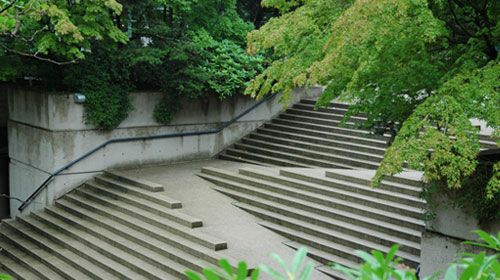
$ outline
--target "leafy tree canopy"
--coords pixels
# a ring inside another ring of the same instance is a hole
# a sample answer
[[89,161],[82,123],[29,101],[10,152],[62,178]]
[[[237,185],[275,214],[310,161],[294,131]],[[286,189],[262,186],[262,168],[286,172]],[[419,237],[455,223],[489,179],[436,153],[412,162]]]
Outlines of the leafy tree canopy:
[[[470,123],[469,118],[478,118],[484,120],[498,133],[500,126],[500,62],[498,56],[500,45],[500,2],[492,0],[314,0],[267,0],[262,3],[279,9],[283,15],[272,19],[258,30],[252,31],[248,36],[248,50],[253,53],[268,51],[272,53],[274,59],[270,66],[252,80],[246,91],[250,95],[260,97],[271,92],[283,91],[289,96],[295,87],[319,85],[325,86],[325,91],[316,106],[324,106],[336,98],[347,100],[352,103],[346,118],[361,111],[366,113],[368,120],[364,125],[371,128],[389,128],[396,137],[385,157],[374,181],[376,186],[384,175],[399,173],[405,164],[423,171],[427,179],[443,182],[450,188],[460,188],[465,178],[474,173],[479,148],[477,131]],[[489,183],[488,199],[499,198],[498,173]]]

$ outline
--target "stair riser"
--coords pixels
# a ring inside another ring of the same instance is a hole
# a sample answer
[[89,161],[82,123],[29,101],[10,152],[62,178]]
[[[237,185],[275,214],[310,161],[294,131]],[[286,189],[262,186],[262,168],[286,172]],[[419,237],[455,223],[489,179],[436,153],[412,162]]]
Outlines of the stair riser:
[[280,118],[272,119],[271,122],[277,124],[295,127],[300,128],[339,134],[363,138],[377,140],[387,141],[391,138],[380,135],[372,134],[365,130],[361,130],[351,126],[347,125],[343,126],[335,122],[320,119],[318,120],[310,118],[302,117],[297,117],[293,115],[287,115],[285,114],[280,116]]
[[299,141],[308,142],[316,144],[335,147],[354,150],[356,151],[369,153],[382,156],[383,156],[386,150],[378,148],[380,149],[373,148],[369,146],[359,146],[353,145],[349,142],[332,142],[328,140],[321,138],[312,138],[307,136],[296,134],[290,134],[276,130],[260,129],[260,128],[256,131],[260,134],[287,139]]
[[[345,103],[332,102],[327,106],[331,107],[336,108],[348,109],[350,105]],[[312,105],[316,105],[316,100],[310,99],[302,99],[301,98],[300,103],[305,104]]]
[[299,164],[294,164],[286,162],[281,161],[278,159],[269,158],[261,157],[257,154],[247,154],[243,152],[240,152],[236,150],[228,150],[225,152],[229,155],[245,158],[252,160],[260,161],[264,163],[278,166],[291,167],[305,167]]
[[[7,227],[10,228],[10,232],[15,232],[18,236],[22,236],[24,239],[28,240],[49,253],[57,257],[70,265],[93,279],[99,280],[103,279],[97,275],[94,274],[93,271],[87,269],[82,266],[80,266],[78,262],[74,260],[70,259],[66,257],[57,250],[49,246],[47,246],[43,243],[15,227],[6,222]],[[50,267],[58,273],[65,276],[65,278],[78,280],[70,275],[65,271],[63,271],[52,266],[52,263],[47,261],[44,259],[39,259],[39,261]],[[22,248],[19,245],[18,248]]]
[[[333,155],[338,155],[350,157],[354,159],[368,160],[375,162],[380,162],[382,159],[382,157],[374,155],[366,154],[353,153],[352,151],[339,149],[333,149],[328,147],[322,146],[311,145],[306,143],[298,142],[293,141],[281,138],[271,138],[264,136],[261,134],[250,134],[249,136],[250,138],[262,141],[266,141],[277,144],[282,145],[286,145],[291,147],[295,147],[303,149],[325,153],[329,153]],[[248,141],[244,137],[242,140],[243,142],[247,141],[246,143],[251,143]]]
[[364,139],[347,137],[341,134],[332,134],[324,132],[319,131],[307,130],[300,129],[300,128],[284,126],[276,126],[270,123],[264,125],[265,128],[280,131],[299,134],[312,136],[326,139],[330,139],[339,141],[343,141],[351,143],[354,143],[362,145],[366,145],[381,148],[386,148],[387,144],[386,143],[370,141],[369,139]]
[[[350,261],[359,262],[363,261],[353,253],[355,252],[350,253],[339,250],[316,242],[312,240],[303,238],[299,236],[294,235],[274,229],[273,227],[269,229],[272,230],[292,240],[299,242],[303,244],[326,252],[346,259]],[[419,264],[409,260],[405,260],[405,263],[413,267],[417,267]]]
[[[124,251],[160,269],[177,276],[183,276],[183,274],[176,271],[167,266],[162,263],[150,258],[149,257],[138,252],[130,249],[125,245],[118,242],[92,229],[73,222],[65,217],[51,211],[47,211],[47,213],[69,224],[73,227],[81,230],[91,235],[95,238],[99,239],[116,248]],[[162,280],[159,277],[140,267],[129,262],[121,257],[110,252],[75,234],[68,232],[69,234],[76,239],[111,259],[131,269],[136,272],[147,276],[148,278]],[[51,223],[54,228],[63,228],[64,226]]]
[[[41,263],[46,266],[54,272],[58,274],[67,279],[78,280],[76,279],[66,272],[60,269],[49,261],[38,254],[34,253],[33,251],[11,238],[7,235],[0,231],[1,238],[10,244],[12,244],[18,250],[31,257],[35,260]],[[41,270],[33,269],[29,269],[40,277],[46,279],[50,279],[50,276],[44,274],[39,271]],[[7,253],[11,257],[15,255]]]
[[[349,159],[339,158],[335,157],[335,154],[329,155],[320,154],[312,152],[309,150],[299,150],[287,147],[289,146],[282,147],[274,145],[268,142],[256,142],[251,139],[247,138],[243,138],[242,141],[244,144],[256,146],[257,147],[271,149],[282,152],[287,153],[320,159],[333,162],[331,163],[347,164],[353,166],[370,169],[374,169],[378,168],[378,164],[374,162],[370,164],[368,163],[357,161],[354,159]],[[235,143],[235,147],[242,149],[245,148]]]
[[[118,216],[112,214],[113,211],[105,211],[95,207],[87,203],[80,201],[69,196],[68,195],[65,199],[77,205],[95,213],[106,217],[126,226],[152,237],[163,241],[168,243],[169,239],[167,239],[162,235],[153,232],[143,227],[137,225],[125,219]],[[169,225],[160,223],[154,220],[150,219],[140,219],[145,222],[151,225],[165,230],[175,235],[180,236],[201,245],[211,249],[216,250],[226,249],[227,245],[226,243],[214,246],[213,244],[209,243],[204,240],[191,235],[178,228],[173,227]],[[57,202],[56,203],[57,206],[66,209],[66,207]]]
[[[333,189],[338,189],[353,192],[364,195],[398,203],[406,205],[410,205],[416,207],[424,209],[426,207],[426,203],[422,201],[417,201],[388,195],[372,191],[368,189],[359,188],[350,186],[346,184],[336,183],[318,178],[281,170],[280,175],[291,178],[305,181],[318,184],[326,187],[330,187]],[[300,184],[291,183],[284,180],[274,179],[275,182],[286,185],[295,185],[300,187]],[[327,195],[329,195],[328,191],[324,191],[319,189],[311,189],[311,191]],[[308,189],[305,186],[301,189]]]
[[[170,214],[166,212],[160,211],[154,208],[149,207],[143,204],[140,204],[140,208],[137,203],[133,205],[152,214],[157,215],[191,228],[203,226],[201,222],[192,223],[192,222],[184,220],[176,216]],[[111,198],[118,200],[123,201],[121,198],[108,193],[103,191],[88,184],[86,184],[85,187],[87,190],[98,195],[103,194]],[[81,195],[91,200],[101,203],[105,203],[105,205],[113,208],[117,210],[117,206],[109,203],[103,200],[99,200],[97,196],[90,196],[85,193],[79,189],[75,191],[80,195]],[[134,211],[129,211],[130,213]],[[128,200],[124,202],[128,202]]]
[[[285,111],[289,114],[293,114],[303,116],[319,118],[327,119],[331,120],[342,121],[344,117],[341,115],[328,114],[317,112],[310,110],[300,110],[292,108]],[[354,117],[350,117],[352,118],[348,119],[349,122],[362,124],[366,119],[362,118]]]
[[181,203],[172,204],[151,195],[147,195],[141,192],[137,191],[135,191],[131,188],[127,188],[102,179],[99,177],[94,177],[95,181],[100,184],[106,186],[113,188],[120,191],[124,193],[133,194],[133,195],[147,200],[162,206],[172,209],[177,209],[182,207]]
[[272,151],[259,149],[252,146],[243,146],[237,142],[234,146],[235,148],[252,153],[259,154],[265,154],[263,155],[279,158],[304,164],[328,168],[343,168],[342,166],[334,164],[336,162],[327,163],[320,161],[315,160],[311,158],[300,158],[295,156],[295,154],[286,154],[283,152],[275,152],[273,149]]
[[[342,108],[325,107],[321,107],[315,108],[315,106],[313,105],[306,104],[300,103],[296,103],[298,104],[294,104],[292,108],[303,110],[307,110],[321,112],[335,114],[341,115],[345,115],[347,111],[346,109]],[[356,116],[360,116],[362,115],[358,115]]]
[[[327,177],[339,180],[350,182],[357,184],[368,186],[370,187],[371,185],[371,181],[360,178],[357,178],[349,176],[346,176],[326,171],[326,177]],[[379,188],[408,195],[411,195],[415,197],[420,197],[421,195],[421,191],[417,190],[402,188],[388,184],[384,183],[384,181],[387,182],[387,180],[383,180]]]
[[[2,256],[2,255],[13,260],[17,263],[27,268],[30,272],[34,274],[41,279],[46,280],[53,280],[46,276],[45,276],[38,271],[34,268],[28,263],[26,262],[21,258],[7,250],[3,250],[1,251],[0,252],[0,256]],[[20,277],[18,278],[22,279],[24,278]],[[33,280],[31,279],[25,279],[28,280]]]
[[[332,208],[336,208],[337,204],[327,200],[303,194],[304,193],[297,193],[290,190],[277,188],[273,186],[259,182],[252,181],[245,178],[237,177],[226,174],[204,170],[204,173],[206,173],[236,182],[272,192],[288,196],[305,200]],[[388,205],[384,205],[373,201],[361,199],[354,195],[350,196],[339,193],[330,192],[329,196],[345,201],[349,201],[354,203],[371,207],[389,212],[393,212],[410,217],[420,218],[422,214],[413,212]],[[293,184],[303,190],[309,191],[309,187],[299,184]]]
[[[56,205],[64,210],[69,212],[82,219],[89,221],[98,225],[99,227],[104,228],[134,243],[138,244],[155,252],[167,258],[172,259],[181,264],[195,270],[201,271],[203,268],[176,256],[151,244],[132,235],[115,228],[112,226],[95,218],[88,216],[73,209],[60,204]],[[184,250],[187,249],[177,244],[173,244],[172,245],[173,241],[158,235],[153,236],[153,237],[173,246]],[[107,241],[108,239],[104,240],[102,239],[100,240]],[[126,247],[121,249],[126,249]]]
[[[135,280],[128,277],[128,275],[123,274],[112,267],[108,266],[88,255],[83,251],[76,248],[67,243],[40,229],[31,225],[31,224],[21,219],[20,218],[19,222],[30,228],[34,231],[57,243],[62,245],[65,248],[74,253],[87,260],[93,264],[102,268],[108,271],[114,275],[122,279]],[[73,237],[69,232],[69,234],[65,231],[62,230],[60,231],[71,237]],[[36,219],[45,222],[41,220],[35,216]],[[52,228],[55,226],[48,224]],[[60,229],[56,226],[55,228],[58,230]]]
[[[357,243],[353,242],[349,240],[338,238],[337,236],[309,228],[306,224],[301,224],[289,222],[285,220],[269,215],[242,208],[246,211],[261,218],[266,220],[277,224],[283,226],[322,238],[336,243],[355,248],[367,251],[370,251],[376,248],[367,247]],[[331,224],[331,225],[325,228],[338,231],[345,234],[362,239],[377,243],[378,244],[389,247],[393,245],[394,243],[388,240],[382,239],[372,235],[368,235],[361,232],[351,230],[347,228]],[[419,256],[421,251],[419,249],[402,245],[400,248],[400,251],[405,252]]]
[[[285,199],[280,196],[273,196],[271,197],[265,194],[261,194],[260,192],[250,191],[246,189],[240,189],[239,187],[210,179],[211,178],[205,178],[208,180],[221,187],[259,197],[263,199],[267,199],[279,203],[283,203],[291,207],[295,207],[305,211],[308,211],[320,215],[331,217],[332,213],[328,211],[314,207],[310,204],[303,204],[292,201]],[[401,220],[371,212],[360,209],[354,208],[349,205],[345,204],[338,204],[331,208],[353,213],[362,216],[364,216],[383,221],[387,223],[409,228],[417,230],[423,230],[423,226],[418,224],[408,223],[407,221]]]
[[160,185],[156,184],[140,182],[114,173],[114,172],[105,171],[104,173],[106,177],[108,177],[121,182],[135,186],[139,188],[153,192],[159,192],[164,191],[164,187]]

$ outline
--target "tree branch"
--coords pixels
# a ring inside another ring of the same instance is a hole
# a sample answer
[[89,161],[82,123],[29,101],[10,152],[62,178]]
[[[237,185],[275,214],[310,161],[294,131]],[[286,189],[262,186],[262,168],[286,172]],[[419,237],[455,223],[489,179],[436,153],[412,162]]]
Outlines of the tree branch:
[[6,11],[14,5],[18,0],[14,0],[5,7],[0,10],[0,14],[1,14]]
[[60,66],[78,63],[79,59],[74,59],[70,61],[60,61],[54,60],[49,58],[41,57],[36,53],[35,54],[27,53],[19,51],[9,48],[8,47],[4,45],[0,45],[2,48],[9,52],[22,56],[33,58],[38,60],[47,62]]

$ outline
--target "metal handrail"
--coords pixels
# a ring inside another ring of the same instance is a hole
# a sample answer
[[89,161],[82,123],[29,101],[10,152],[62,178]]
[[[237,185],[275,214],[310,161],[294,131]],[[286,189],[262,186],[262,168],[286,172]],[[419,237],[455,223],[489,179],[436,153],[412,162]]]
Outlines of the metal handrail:
[[106,141],[81,156],[66,164],[54,172],[24,201],[18,208],[21,213],[25,208],[29,206],[32,201],[48,186],[51,181],[63,171],[73,166],[96,152],[110,144],[116,143],[140,141],[149,140],[169,138],[188,136],[197,136],[211,134],[215,134],[220,132],[231,125],[244,116],[268,100],[277,95],[272,93],[253,105],[229,121],[224,123],[221,127],[202,131],[192,132],[175,133],[163,134],[148,136],[126,137],[115,138]]

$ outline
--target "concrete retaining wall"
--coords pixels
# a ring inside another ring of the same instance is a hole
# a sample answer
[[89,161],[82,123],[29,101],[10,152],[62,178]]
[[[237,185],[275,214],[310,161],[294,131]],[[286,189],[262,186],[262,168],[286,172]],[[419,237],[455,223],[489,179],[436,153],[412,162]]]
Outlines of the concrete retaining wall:
[[[62,166],[104,142],[117,137],[146,136],[177,132],[201,131],[221,126],[225,122],[230,120],[254,104],[256,100],[243,96],[237,96],[221,101],[214,97],[209,99],[208,104],[201,101],[183,101],[182,110],[177,113],[170,125],[158,125],[152,117],[153,108],[161,97],[161,93],[151,92],[137,92],[130,95],[135,109],[117,129],[107,132],[100,131],[84,123],[83,117],[84,109],[82,105],[75,104],[70,94],[32,92],[33,91],[9,91],[9,121],[8,125],[10,168],[10,195],[24,200],[53,172]],[[54,179],[49,186],[24,213],[44,207],[104,169],[135,166],[149,164],[161,164],[207,158],[215,155],[280,112],[282,108],[278,97],[274,97],[257,108],[220,133],[215,134],[112,144],[107,146]],[[307,91],[299,90],[294,95],[295,100],[305,96],[315,97],[322,91],[319,87]],[[17,210],[19,202],[12,200],[10,207],[12,216],[19,214]]]

